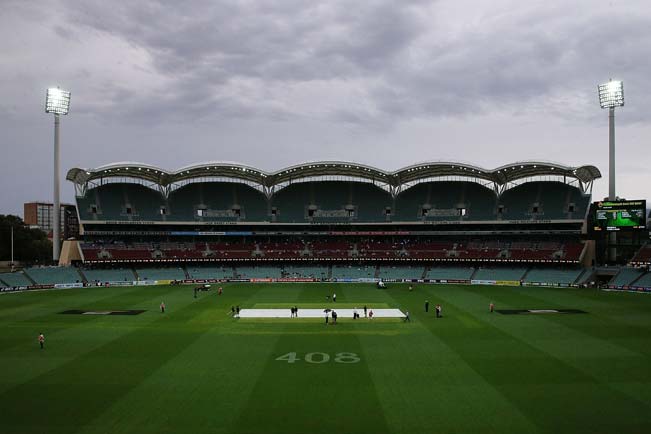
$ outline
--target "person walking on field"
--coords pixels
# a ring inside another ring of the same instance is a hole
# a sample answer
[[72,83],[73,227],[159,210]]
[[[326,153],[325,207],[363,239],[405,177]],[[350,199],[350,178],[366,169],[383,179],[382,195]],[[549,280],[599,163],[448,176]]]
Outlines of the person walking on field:
[[334,303],[335,301],[336,303],[336,293],[333,293],[332,299]]
[[222,295],[223,291],[223,289],[224,288],[220,287],[218,289],[218,295]]
[[494,304],[492,301],[489,305],[489,312],[492,313],[494,312]]
[[164,302],[161,302],[160,307],[161,313],[165,313],[165,306]]
[[404,319],[404,322],[410,322],[410,316],[409,311],[406,311]]
[[440,304],[437,304],[436,307],[436,318],[441,318],[442,316],[442,308]]
[[429,310],[429,302],[427,299],[425,302],[425,312],[427,313]]
[[40,333],[38,337],[38,341],[40,345],[40,348],[41,350],[44,349],[44,345],[45,339],[43,333]]

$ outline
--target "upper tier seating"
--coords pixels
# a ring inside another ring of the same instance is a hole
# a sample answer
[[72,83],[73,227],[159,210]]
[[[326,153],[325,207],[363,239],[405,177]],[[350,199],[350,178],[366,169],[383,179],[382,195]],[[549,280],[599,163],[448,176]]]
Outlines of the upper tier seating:
[[495,219],[495,205],[498,198],[493,191],[474,182],[447,181],[420,183],[401,192],[396,199],[395,214],[391,220],[396,221],[439,220],[447,221],[454,220],[490,220]]
[[590,196],[582,194],[580,190],[575,187],[559,182],[542,181],[525,183],[505,191],[499,200],[497,214],[499,218],[506,220],[546,220],[569,219],[583,219],[590,204]]
[[277,191],[272,197],[272,221],[287,223],[303,223],[307,222],[324,223],[352,222],[359,221],[380,222],[388,220],[386,209],[392,206],[391,196],[384,190],[370,183],[337,181],[324,181],[320,182],[302,182],[291,184]]
[[177,221],[183,220],[188,221],[250,221],[257,222],[269,220],[267,206],[267,201],[263,193],[245,184],[222,182],[190,183],[173,191],[169,196],[170,219]]
[[384,189],[372,183],[359,181],[316,181],[296,182],[277,189],[269,200],[260,190],[244,183],[208,181],[188,183],[170,192],[167,198],[159,191],[144,185],[132,183],[109,183],[89,189],[84,197],[77,197],[79,215],[83,221],[134,221],[176,222],[183,221],[215,223],[238,222],[323,223],[446,221],[531,220],[583,219],[590,204],[590,195],[585,195],[576,187],[559,182],[545,181],[527,182],[506,190],[499,198],[492,189],[471,181],[427,181],[405,188],[394,198]]
[[84,197],[77,197],[78,212],[82,220],[119,221],[160,221],[164,219],[160,209],[167,206],[163,196],[158,192],[140,184],[124,183],[109,183],[89,190]]

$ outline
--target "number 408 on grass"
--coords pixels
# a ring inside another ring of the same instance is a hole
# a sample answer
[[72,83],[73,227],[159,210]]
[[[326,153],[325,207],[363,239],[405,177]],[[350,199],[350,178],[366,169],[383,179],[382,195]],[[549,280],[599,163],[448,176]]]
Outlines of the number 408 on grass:
[[[319,364],[327,363],[332,359],[328,353],[314,352],[306,353],[302,358],[295,352],[290,352],[276,358],[277,361],[285,361],[291,364],[304,360],[306,363]],[[342,363],[347,364],[356,363],[360,361],[359,357],[356,353],[348,352],[335,353],[333,359],[335,363]]]

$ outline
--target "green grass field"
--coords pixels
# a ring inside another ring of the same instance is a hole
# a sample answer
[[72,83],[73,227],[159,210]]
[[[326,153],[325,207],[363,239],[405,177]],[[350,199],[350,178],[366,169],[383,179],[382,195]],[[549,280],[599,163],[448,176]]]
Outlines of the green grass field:
[[[227,284],[221,297],[214,290],[194,300],[191,287],[95,288],[0,295],[0,433],[303,433],[501,433],[651,433],[651,297],[641,294],[599,292],[594,290],[420,285],[412,292],[397,284],[384,291],[364,284]],[[412,323],[394,319],[356,321],[340,317],[337,326],[325,326],[321,319],[234,319],[229,316],[230,306],[326,306],[325,294],[336,291],[339,305],[395,307],[411,311]],[[508,315],[487,312],[489,302],[494,301],[497,309],[569,308],[585,310],[588,314]],[[65,315],[58,312],[68,310],[145,309],[144,314],[129,316]],[[423,311],[424,300],[443,305],[444,319]],[[46,334],[45,350],[40,350],[37,341],[38,332]],[[157,309],[162,300],[168,307],[164,315]]]

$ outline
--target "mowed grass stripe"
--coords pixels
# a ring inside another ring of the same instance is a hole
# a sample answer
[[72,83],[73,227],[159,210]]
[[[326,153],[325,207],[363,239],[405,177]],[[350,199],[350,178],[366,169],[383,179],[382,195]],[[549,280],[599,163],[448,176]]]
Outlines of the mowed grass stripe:
[[[651,426],[651,422],[647,416],[649,410],[645,404],[613,389],[562,358],[538,347],[529,334],[518,331],[535,329],[538,333],[545,328],[544,319],[527,315],[497,316],[486,313],[481,314],[475,309],[476,299],[464,288],[457,288],[454,297],[455,304],[451,302],[452,296],[445,296],[451,314],[445,319],[446,327],[440,329],[438,335],[488,382],[492,384],[530,419],[545,430],[551,432],[567,431],[572,429],[576,432],[646,432]],[[466,339],[459,339],[454,318],[454,311],[464,309],[464,303],[468,308],[468,312],[479,319],[490,318],[493,324],[487,323],[486,333],[475,333],[466,329]],[[512,303],[520,303],[521,295],[512,293]],[[479,343],[490,339],[490,349],[485,346],[482,352]],[[594,408],[608,408],[608,412],[595,413]],[[537,327],[527,326],[526,321],[538,321]],[[451,293],[452,289],[441,287],[441,294]],[[549,340],[558,339],[552,335]],[[503,369],[506,364],[511,369]],[[504,325],[510,320],[509,327]],[[486,357],[486,353],[494,355]]]
[[[136,323],[141,326],[154,320],[156,316],[148,315],[111,317],[75,315],[59,315],[62,306],[57,303],[47,315],[41,315],[33,322],[8,323],[2,322],[9,338],[3,341],[6,345],[2,351],[0,359],[0,392],[44,374],[131,331]],[[104,304],[109,306],[158,309],[154,299],[171,291],[167,289],[158,289],[155,293],[132,290],[126,291],[122,289],[117,293],[105,289],[89,298],[86,293],[77,290],[65,299],[77,306],[100,306]],[[41,331],[46,335],[46,350],[40,350],[36,338]],[[43,294],[48,301],[52,299],[52,293]],[[8,346],[7,341],[13,344]]]
[[[393,433],[429,432],[498,433],[537,433],[540,429],[492,384],[475,371],[474,367],[438,336],[439,329],[446,328],[446,321],[435,317],[432,306],[445,301],[418,288],[413,292],[406,291],[406,287],[392,285],[386,293],[388,298],[410,310],[412,321],[400,326],[412,332],[396,337],[370,336],[359,337],[369,357],[372,375],[378,385],[380,399]],[[424,312],[424,300],[430,300],[430,313]],[[481,323],[473,320],[472,329],[476,330]]]
[[[241,413],[237,427],[233,432],[244,434],[261,432],[291,434],[344,432],[349,433],[373,432],[379,434],[389,432],[358,336],[349,331],[355,327],[351,319],[343,320],[337,325],[327,325],[323,322],[297,322],[293,324],[284,322],[277,327],[290,331],[297,327],[308,332],[304,334],[284,334],[280,336],[246,406]],[[299,302],[310,302],[323,296],[322,291],[313,291],[310,286],[300,292]],[[340,363],[335,360],[340,353],[355,353],[350,358],[343,356],[338,360],[352,363]],[[344,298],[344,286],[336,286],[337,296]],[[292,363],[288,362],[290,353],[295,353],[296,360]],[[282,356],[287,356],[287,360],[275,360]],[[321,364],[325,357],[329,360]]]
[[[651,371],[648,367],[650,336],[645,327],[632,327],[627,324],[623,325],[612,319],[608,306],[593,306],[588,315],[547,315],[530,318],[525,322],[530,323],[530,327],[547,331],[547,335],[529,338],[529,343],[589,375],[598,382],[613,389],[616,394],[620,392],[627,394],[629,398],[647,406],[651,405],[650,395],[630,391],[637,388],[620,387],[621,384],[640,383],[651,383]],[[580,307],[584,297],[576,297],[576,290],[545,289],[525,292],[517,291],[517,299],[524,303],[531,298],[533,303],[539,303],[542,299],[550,308]],[[506,330],[517,337],[522,337],[522,328],[507,327]],[[592,290],[592,296],[611,297],[619,297],[618,293],[600,293]],[[648,302],[644,299],[640,299],[641,304]]]
[[[84,434],[104,433],[109,426],[112,434],[141,432],[144,425],[149,432],[191,432],[230,433],[236,426],[236,421],[242,407],[246,402],[274,347],[276,338],[258,337],[234,333],[238,328],[238,320],[230,316],[230,304],[248,305],[264,288],[249,286],[230,290],[221,297],[211,294],[202,294],[193,306],[197,311],[186,325],[193,328],[200,324],[205,330],[199,337],[173,357],[154,370],[136,386],[108,407],[79,431]],[[146,409],[154,411],[143,411],[143,403],[146,403]],[[154,409],[165,409],[159,413]]]
[[[158,313],[154,322],[158,327],[139,328],[135,324],[133,330],[124,334],[49,371],[24,383],[5,391],[0,396],[0,405],[12,418],[3,422],[8,432],[28,432],[68,433],[75,432],[136,386],[154,371],[201,336],[201,329],[177,327],[197,314],[197,306],[193,306],[191,293],[182,294],[179,288],[160,287],[143,289],[150,298],[156,299],[166,294],[170,305],[177,306],[163,315]],[[125,317],[113,317],[106,320],[119,320]],[[39,417],[34,417],[34,409],[38,409]]]

